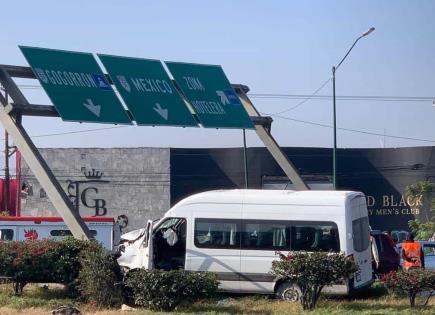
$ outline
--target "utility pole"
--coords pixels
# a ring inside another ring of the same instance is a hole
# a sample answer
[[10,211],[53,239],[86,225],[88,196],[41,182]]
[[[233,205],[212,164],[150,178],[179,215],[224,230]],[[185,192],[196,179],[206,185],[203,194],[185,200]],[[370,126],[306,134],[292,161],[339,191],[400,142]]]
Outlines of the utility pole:
[[247,130],[243,129],[243,148],[244,166],[244,177],[245,189],[248,189],[248,171],[247,158],[247,154],[246,137],[246,131]]
[[[4,158],[5,156],[5,176],[4,195],[4,199],[3,197],[4,202],[4,206],[3,210],[8,213],[9,216],[10,212],[9,206],[10,192],[10,184],[9,163],[9,148],[8,133],[5,128],[4,134],[5,136]],[[7,103],[8,101],[8,94],[6,90],[5,92],[5,96]]]
[[337,186],[336,181],[336,173],[337,163],[336,159],[337,159],[336,155],[337,147],[336,116],[336,99],[335,92],[336,94],[335,83],[335,76],[336,68],[334,65],[332,68],[332,73],[333,93],[333,188],[335,191]]
[[8,134],[6,130],[5,131],[5,171],[5,175],[4,196],[4,211],[5,211],[9,214],[10,214],[9,203],[10,191],[10,187],[9,182],[10,184],[9,164],[9,147]]

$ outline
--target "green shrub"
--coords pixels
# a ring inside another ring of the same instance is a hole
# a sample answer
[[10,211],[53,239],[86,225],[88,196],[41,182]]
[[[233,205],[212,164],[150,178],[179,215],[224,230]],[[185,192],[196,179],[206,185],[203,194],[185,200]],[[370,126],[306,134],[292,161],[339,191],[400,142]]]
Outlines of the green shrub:
[[81,267],[77,281],[77,286],[80,293],[88,302],[100,307],[110,307],[120,305],[122,301],[121,272],[116,260],[112,255],[108,254],[106,250],[100,247],[92,251],[84,251],[80,256]]
[[15,293],[21,293],[25,284],[33,282],[53,282],[71,285],[77,277],[80,269],[79,254],[84,251],[93,251],[100,246],[94,241],[82,241],[70,238],[63,241],[45,240],[0,242],[0,276],[11,277],[15,281]]
[[284,281],[288,281],[293,284],[297,285],[300,290],[300,297],[299,301],[304,309],[312,309],[315,307],[323,287],[341,282],[352,276],[358,269],[354,262],[348,259],[342,254],[319,252],[308,253],[306,252],[299,252],[286,255],[280,254],[279,260],[273,261],[272,266],[272,273]]
[[153,310],[168,311],[173,310],[183,300],[194,301],[206,297],[210,297],[216,292],[218,285],[215,274],[203,272],[192,272],[181,270],[173,270],[169,271],[157,270],[146,270],[142,269],[133,271],[127,274],[125,286],[128,292],[130,292],[132,299],[137,306],[145,307]]
[[412,269],[410,270],[406,270],[395,272],[391,272],[383,276],[382,280],[389,289],[397,293],[405,294],[409,295],[408,296],[411,307],[415,307],[416,296],[424,291],[428,291],[431,292],[427,296],[423,305],[427,305],[430,298],[435,291],[435,272],[427,270],[421,269]]

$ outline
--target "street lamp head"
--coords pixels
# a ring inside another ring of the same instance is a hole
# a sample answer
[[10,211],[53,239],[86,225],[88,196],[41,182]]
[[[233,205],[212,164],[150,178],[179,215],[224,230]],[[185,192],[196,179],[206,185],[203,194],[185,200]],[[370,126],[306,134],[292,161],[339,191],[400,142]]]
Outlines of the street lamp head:
[[373,27],[371,27],[368,31],[362,34],[362,37],[364,37],[368,35],[374,31],[376,29]]
[[373,32],[376,29],[372,26],[369,30],[358,37],[344,56],[338,64],[337,66],[333,66],[332,69],[333,103],[333,133],[334,137],[333,150],[333,188],[335,191],[337,186],[336,183],[336,175],[337,165],[336,167],[337,162],[336,158],[337,152],[336,154],[337,148],[337,140],[336,113],[336,107],[335,84],[335,75],[336,71],[344,61],[354,47],[361,38],[366,36]]

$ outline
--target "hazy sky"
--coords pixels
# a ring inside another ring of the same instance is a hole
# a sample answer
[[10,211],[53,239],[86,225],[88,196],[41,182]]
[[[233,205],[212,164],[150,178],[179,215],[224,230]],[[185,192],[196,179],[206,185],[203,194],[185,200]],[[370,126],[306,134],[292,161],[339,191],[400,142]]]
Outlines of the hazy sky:
[[[361,40],[337,72],[337,96],[380,96],[435,97],[435,1],[179,1],[79,1],[31,1],[15,0],[2,2],[2,25],[0,32],[2,47],[0,64],[28,65],[17,46],[22,45],[157,59],[222,65],[231,82],[249,85],[252,94],[310,94],[331,76],[331,67],[339,61],[356,38],[374,25],[376,31]],[[338,131],[338,146],[343,147],[386,147],[435,145],[435,108],[430,101],[359,101],[337,100],[337,122],[339,127],[395,136],[426,139],[434,142],[401,139],[344,131]],[[127,146],[184,147],[232,147],[242,145],[242,132],[238,130],[216,130],[200,128],[132,127],[48,137],[33,137],[36,145],[42,147],[104,147]],[[330,147],[332,143],[332,128],[324,127],[275,117],[271,132],[282,146]],[[308,100],[297,108],[281,115],[294,119],[328,125],[332,125],[332,100]],[[24,123],[31,136],[109,127],[107,125],[68,123],[49,118],[24,118]],[[280,99],[251,98],[261,112],[274,113],[297,105],[301,100],[280,98]],[[22,89],[33,103],[49,103],[43,89]],[[261,145],[254,132],[250,131],[248,135],[248,146]],[[330,82],[317,94],[332,95],[332,86]],[[37,85],[37,80],[23,80],[20,84]]]

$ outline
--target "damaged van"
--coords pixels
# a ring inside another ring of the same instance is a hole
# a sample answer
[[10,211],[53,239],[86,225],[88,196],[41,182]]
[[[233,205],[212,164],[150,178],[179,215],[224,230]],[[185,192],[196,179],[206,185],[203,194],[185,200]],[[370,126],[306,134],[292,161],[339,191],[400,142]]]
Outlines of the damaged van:
[[355,261],[359,269],[350,281],[327,289],[331,291],[347,294],[370,286],[372,282],[372,272],[368,215],[365,197],[362,193],[347,191],[293,191],[253,190],[218,190],[193,195],[179,202],[166,213],[163,218],[155,222],[149,221],[145,228],[122,235],[121,255],[118,260],[119,264],[127,269],[141,268],[170,270],[175,269],[183,269],[193,271],[208,271],[217,274],[221,290],[233,292],[275,294],[284,299],[296,299],[299,292],[295,286],[276,278],[270,273],[272,262],[278,258],[278,252],[286,253],[297,251],[315,252],[313,251],[342,252],[350,259]]

